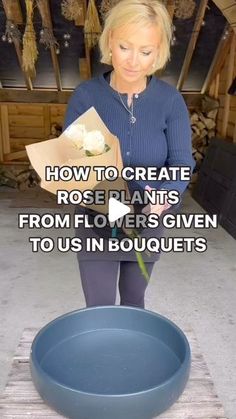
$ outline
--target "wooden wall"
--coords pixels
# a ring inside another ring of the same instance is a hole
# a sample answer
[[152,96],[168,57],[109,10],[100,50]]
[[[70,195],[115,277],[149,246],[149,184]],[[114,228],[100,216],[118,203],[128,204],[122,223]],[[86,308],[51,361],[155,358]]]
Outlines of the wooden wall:
[[[34,91],[23,93],[19,92],[19,99],[24,99],[24,102],[18,103],[11,100],[17,100],[17,95],[12,88],[12,92],[6,92],[4,97],[12,101],[0,102],[0,162],[7,164],[10,162],[28,162],[25,146],[26,145],[56,137],[56,135],[51,135],[51,128],[53,124],[63,125],[64,117],[69,97],[71,93],[65,93],[64,97],[59,96],[55,97],[51,94],[45,95],[45,99],[50,100],[50,103],[30,103],[27,101],[39,99],[39,93]],[[189,110],[200,106],[201,98],[201,94],[191,94],[183,94]],[[52,103],[53,100],[63,100],[63,103]],[[5,89],[2,89],[2,98]],[[40,99],[43,99],[41,94]],[[61,94],[64,92],[58,92]]]
[[52,138],[51,129],[53,124],[63,125],[66,104],[28,104],[13,103],[9,104],[0,104],[0,161],[4,162],[17,161],[27,161],[25,146],[37,142]]
[[235,33],[232,37],[231,42],[228,53],[222,67],[220,71],[217,75],[210,88],[209,93],[219,100],[220,104],[217,120],[217,131],[220,136],[229,140],[236,143],[236,96],[232,96],[227,94],[227,92],[233,80],[236,76],[236,36]]

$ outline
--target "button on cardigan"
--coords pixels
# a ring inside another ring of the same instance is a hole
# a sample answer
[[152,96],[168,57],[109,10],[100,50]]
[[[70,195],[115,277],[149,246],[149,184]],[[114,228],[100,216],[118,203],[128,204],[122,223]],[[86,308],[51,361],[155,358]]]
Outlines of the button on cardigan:
[[[64,129],[83,113],[93,106],[110,131],[119,138],[123,162],[124,166],[136,167],[140,166],[144,167],[153,166],[157,168],[175,166],[190,166],[192,171],[194,165],[194,161],[192,156],[191,133],[189,114],[182,95],[172,86],[152,75],[145,90],[134,96],[133,111],[136,121],[133,125],[130,121],[130,115],[122,103],[117,91],[112,88],[109,83],[111,71],[109,71],[82,83],[74,91],[69,101],[64,122]],[[177,190],[181,196],[189,182],[179,179],[174,181],[128,181],[130,191],[137,189],[143,190],[147,184],[152,187],[158,189]],[[122,100],[127,108],[127,94],[120,94]]]

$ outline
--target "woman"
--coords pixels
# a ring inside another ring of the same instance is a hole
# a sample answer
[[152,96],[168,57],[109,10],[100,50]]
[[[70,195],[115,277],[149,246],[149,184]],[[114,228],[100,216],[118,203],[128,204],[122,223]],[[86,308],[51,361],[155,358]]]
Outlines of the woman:
[[[181,94],[173,87],[155,77],[153,74],[165,66],[170,57],[171,23],[168,13],[162,3],[155,0],[122,0],[112,8],[107,16],[99,44],[101,52],[101,62],[112,65],[113,69],[88,81],[82,82],[75,90],[69,102],[66,115],[64,129],[93,105],[111,132],[119,138],[124,166],[154,166],[160,168],[164,166],[193,166],[191,147],[191,133],[188,112]],[[120,305],[130,305],[144,308],[144,298],[147,282],[140,271],[134,251],[127,253],[78,253],[79,266],[82,284],[87,306],[115,304],[117,277],[119,271]],[[174,189],[181,195],[186,188],[188,182],[180,180],[176,181],[129,182],[129,190],[143,190],[152,188],[169,190]],[[154,265],[160,255],[153,252],[150,256],[143,256],[150,276]],[[151,229],[145,229],[142,235],[146,237],[163,235],[163,229],[158,227],[155,232]],[[166,202],[164,205],[150,205],[150,212],[160,214],[169,207]],[[78,236],[85,238],[92,234],[90,230],[80,228],[77,232]],[[78,206],[77,212],[87,212],[84,208]]]

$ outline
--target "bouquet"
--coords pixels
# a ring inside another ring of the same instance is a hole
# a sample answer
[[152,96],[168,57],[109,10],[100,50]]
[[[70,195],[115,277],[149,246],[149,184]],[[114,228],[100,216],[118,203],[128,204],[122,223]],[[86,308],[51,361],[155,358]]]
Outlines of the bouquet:
[[84,124],[78,124],[75,127],[72,123],[67,129],[65,135],[74,143],[75,147],[81,150],[82,148],[87,156],[95,156],[101,154],[110,150],[109,144],[105,144],[105,139],[103,133],[98,130],[87,131]]

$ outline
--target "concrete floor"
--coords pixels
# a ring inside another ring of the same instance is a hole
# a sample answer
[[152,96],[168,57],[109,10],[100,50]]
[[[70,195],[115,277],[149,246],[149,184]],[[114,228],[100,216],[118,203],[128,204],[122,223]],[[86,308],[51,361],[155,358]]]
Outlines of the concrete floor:
[[[190,327],[194,330],[213,379],[217,393],[224,407],[226,415],[229,419],[236,419],[236,261],[236,241],[220,226],[219,229],[178,231],[178,235],[205,236],[208,240],[208,249],[206,253],[195,253],[163,254],[160,261],[156,264],[146,295],[146,308],[165,315],[184,329]],[[23,209],[10,207],[17,201],[20,208],[20,201],[25,207],[25,195],[13,191],[3,192],[0,188],[0,276],[0,319],[1,323],[0,338],[0,391],[4,388],[10,368],[13,354],[25,327],[41,327],[59,315],[85,306],[80,281],[76,258],[73,253],[64,254],[57,252],[47,254],[41,253],[33,254],[28,240],[30,233],[28,229],[21,230],[17,229],[17,213],[22,212],[35,212],[44,213],[45,209]],[[183,212],[204,212],[187,193],[184,202]],[[28,197],[32,197],[32,205],[36,204],[34,192],[29,192]],[[51,231],[51,236],[56,237],[59,231]],[[36,198],[40,204],[40,192]],[[47,204],[42,199],[42,207]]]

